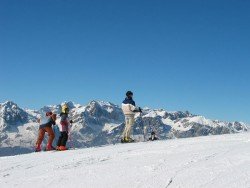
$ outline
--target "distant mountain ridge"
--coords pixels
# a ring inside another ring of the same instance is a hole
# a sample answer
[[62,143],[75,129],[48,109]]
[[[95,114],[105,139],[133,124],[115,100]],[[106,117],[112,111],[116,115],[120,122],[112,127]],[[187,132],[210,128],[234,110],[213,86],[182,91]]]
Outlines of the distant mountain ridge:
[[[239,122],[228,122],[206,119],[206,117],[194,115],[188,112],[183,112],[179,111],[175,112],[168,112],[162,109],[160,110],[154,110],[147,108],[145,108],[142,115],[136,114],[136,121],[133,130],[134,137],[139,140],[143,140],[143,127],[146,126],[149,134],[153,130],[158,134],[156,135],[161,139],[185,138],[189,137],[213,135],[237,133],[247,131],[248,127],[245,123]],[[120,107],[109,102],[99,101],[92,101],[85,106],[71,102],[67,102],[71,110],[70,117],[74,122],[71,130],[70,137],[71,137],[70,144],[75,147],[87,147],[98,146],[108,144],[114,144],[119,142],[121,133],[124,127],[124,116]],[[1,151],[0,156],[22,153],[33,151],[38,131],[38,127],[37,118],[41,115],[48,111],[52,111],[55,113],[59,114],[61,110],[61,105],[55,105],[45,106],[38,110],[21,109],[18,105],[11,101],[8,101],[4,103],[0,103],[0,145]],[[58,128],[54,126],[54,129],[58,137]]]

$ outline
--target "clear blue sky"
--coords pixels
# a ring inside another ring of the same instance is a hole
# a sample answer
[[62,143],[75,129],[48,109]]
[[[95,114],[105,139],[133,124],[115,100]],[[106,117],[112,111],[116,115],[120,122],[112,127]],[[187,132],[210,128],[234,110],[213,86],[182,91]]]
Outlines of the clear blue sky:
[[224,120],[236,120],[250,122],[250,78],[250,1],[246,0],[161,0],[65,0],[0,0],[0,101],[12,100],[22,107],[37,108],[49,104],[56,104],[66,100],[70,100],[83,104],[93,99],[109,101],[120,104],[127,89],[134,91],[137,104],[142,107],[163,108],[169,110],[188,110],[196,114],[204,115],[209,118]]

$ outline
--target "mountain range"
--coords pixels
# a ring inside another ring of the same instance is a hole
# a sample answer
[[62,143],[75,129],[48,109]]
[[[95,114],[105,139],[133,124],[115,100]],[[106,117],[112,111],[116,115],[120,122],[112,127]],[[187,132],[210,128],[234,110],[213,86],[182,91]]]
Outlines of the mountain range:
[[[179,111],[171,112],[161,109],[154,109],[144,108],[142,114],[137,114],[135,123],[133,127],[133,133],[135,140],[142,141],[145,139],[143,135],[145,126],[147,131],[147,138],[153,130],[161,140],[166,139],[186,138],[191,137],[212,135],[229,134],[248,131],[248,126],[242,122],[228,122],[216,120],[211,120],[199,115],[194,115],[187,111],[185,112]],[[68,146],[76,148],[100,146],[110,144],[115,144],[120,142],[120,136],[124,127],[124,116],[120,107],[109,102],[97,101],[91,101],[86,105],[82,105],[71,102],[66,102],[70,109],[70,119],[72,119],[74,123],[72,124]],[[61,109],[61,104],[45,106],[38,110],[22,109],[18,105],[11,101],[0,103],[0,156],[12,155],[26,153],[34,151],[34,147],[38,132],[39,124],[37,123],[38,117],[43,115],[49,111],[59,114]],[[53,128],[56,134],[55,142],[59,134],[58,126],[54,126]],[[58,116],[57,124],[59,124],[59,115]],[[46,139],[44,143],[46,145]]]

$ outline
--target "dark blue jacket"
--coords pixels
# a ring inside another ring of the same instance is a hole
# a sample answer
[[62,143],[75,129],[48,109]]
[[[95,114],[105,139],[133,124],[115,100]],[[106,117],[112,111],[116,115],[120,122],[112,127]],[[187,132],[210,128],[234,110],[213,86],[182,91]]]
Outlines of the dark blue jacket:
[[47,127],[53,127],[51,126],[56,124],[56,122],[50,117],[48,120],[48,122],[39,126],[39,130],[40,129]]
[[129,97],[125,98],[125,101],[124,99],[123,104],[130,104],[134,106],[136,106],[135,101],[131,98],[127,98]]

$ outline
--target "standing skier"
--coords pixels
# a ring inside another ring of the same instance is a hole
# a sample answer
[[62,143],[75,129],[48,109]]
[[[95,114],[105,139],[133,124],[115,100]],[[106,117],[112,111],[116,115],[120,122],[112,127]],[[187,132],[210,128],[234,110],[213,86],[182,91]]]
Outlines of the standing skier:
[[68,139],[69,129],[70,124],[74,122],[71,120],[69,120],[69,109],[66,103],[62,106],[62,110],[60,115],[61,119],[59,128],[60,130],[61,135],[60,136],[57,143],[57,147],[56,149],[60,151],[64,151],[67,150],[66,145]]
[[138,108],[137,108],[134,100],[133,99],[133,92],[129,91],[126,93],[126,97],[122,104],[122,109],[125,116],[125,127],[123,133],[123,138],[121,140],[122,143],[126,143],[133,142],[135,141],[131,138],[131,130],[133,125],[135,121],[135,113],[138,112],[142,112],[140,107]]
[[36,144],[36,152],[40,152],[41,150],[41,144],[44,138],[46,132],[47,132],[49,137],[48,142],[46,147],[46,151],[54,150],[55,149],[52,145],[53,141],[55,137],[55,135],[51,126],[56,124],[56,114],[54,114],[51,112],[47,112],[46,115],[47,116],[43,119],[39,119],[40,126],[39,127],[39,131],[38,138]]

